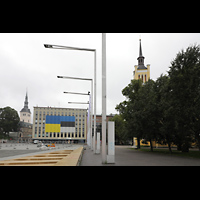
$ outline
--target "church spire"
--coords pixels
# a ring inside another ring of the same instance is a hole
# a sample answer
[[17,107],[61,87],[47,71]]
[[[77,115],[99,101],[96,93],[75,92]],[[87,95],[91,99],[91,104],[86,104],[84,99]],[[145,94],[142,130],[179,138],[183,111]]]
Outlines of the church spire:
[[139,56],[140,57],[142,57],[142,52],[141,39],[139,39],[140,43]]
[[21,108],[23,109],[19,112],[26,112],[31,113],[29,108],[28,107],[28,94],[26,90],[26,94],[24,104],[24,108]]
[[26,93],[24,105],[24,108],[28,108],[28,99],[27,90]]
[[138,62],[138,69],[147,69],[144,65],[144,58],[145,58],[142,54],[142,50],[141,39],[139,39],[140,43],[139,48],[139,57],[137,58]]

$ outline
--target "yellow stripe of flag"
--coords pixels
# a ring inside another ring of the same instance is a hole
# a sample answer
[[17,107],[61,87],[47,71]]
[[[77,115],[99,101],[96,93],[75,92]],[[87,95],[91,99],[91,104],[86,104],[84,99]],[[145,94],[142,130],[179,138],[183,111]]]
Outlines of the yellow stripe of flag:
[[45,124],[45,132],[60,132],[60,124]]

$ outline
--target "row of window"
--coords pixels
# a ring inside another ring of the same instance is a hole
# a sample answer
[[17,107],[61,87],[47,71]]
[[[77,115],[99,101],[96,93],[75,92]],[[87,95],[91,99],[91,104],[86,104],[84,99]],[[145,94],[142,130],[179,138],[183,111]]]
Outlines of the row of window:
[[[36,125],[39,120],[40,125],[42,121],[44,123],[45,123],[45,119],[41,120],[41,118],[38,120],[36,117],[35,122]],[[79,124],[81,121],[81,117],[79,120]],[[83,117],[82,121],[84,122],[85,120]],[[77,122],[78,120],[79,119],[74,120]]]
[[[52,112],[48,111],[47,112],[43,111],[45,112],[40,111],[39,113],[38,112],[37,110],[35,113],[36,116],[39,114],[41,117],[42,113],[44,115],[56,115],[60,116],[61,113],[61,116],[71,116],[72,113],[72,116],[75,116],[75,113],[74,112],[70,113],[72,112],[64,112],[66,113],[62,112],[58,112],[54,111],[56,112],[50,111]],[[84,117],[86,115],[85,112],[83,114],[79,113],[79,116],[79,117],[83,116]],[[78,114],[76,114],[76,118],[78,115]]]
[[144,78],[142,74],[141,77],[139,73],[138,78],[139,80],[141,78],[143,82],[146,82],[147,80],[147,75],[145,74]]
[[[26,116],[26,113],[23,113],[23,116]],[[28,117],[30,117],[30,114],[27,114]]]
[[[81,138],[81,133],[77,134],[78,133],[55,133],[55,132],[53,133],[49,132],[51,133],[46,132],[44,135],[44,132],[41,136],[41,134],[38,134],[38,137],[43,137],[56,138],[60,138],[58,137],[63,138],[77,138],[77,137]],[[85,133],[83,131],[82,136],[83,139],[85,137]],[[35,134],[35,139],[37,136],[37,134]]]
[[[79,128],[75,127],[76,132],[79,130],[80,133],[81,131],[81,127],[78,129]],[[41,127],[38,128],[39,133],[39,135],[41,131]],[[44,134],[45,130],[45,127],[42,127],[43,130],[42,130]],[[85,130],[85,128],[83,126],[82,129],[83,133]],[[37,127],[35,127],[35,133],[37,133]]]

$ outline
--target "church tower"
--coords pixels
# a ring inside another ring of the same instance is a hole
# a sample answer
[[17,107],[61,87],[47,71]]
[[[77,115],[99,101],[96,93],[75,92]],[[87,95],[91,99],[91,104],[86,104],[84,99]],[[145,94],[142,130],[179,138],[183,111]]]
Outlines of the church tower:
[[20,121],[24,122],[31,123],[31,113],[29,108],[28,107],[28,96],[26,91],[26,94],[25,99],[24,106],[20,112]]
[[139,47],[139,57],[137,59],[138,61],[138,65],[135,65],[135,71],[133,71],[133,78],[137,80],[140,79],[142,79],[143,83],[144,83],[150,79],[150,64],[147,64],[147,67],[145,67],[144,62],[145,57],[142,54],[142,50],[141,39],[139,39],[140,44]]

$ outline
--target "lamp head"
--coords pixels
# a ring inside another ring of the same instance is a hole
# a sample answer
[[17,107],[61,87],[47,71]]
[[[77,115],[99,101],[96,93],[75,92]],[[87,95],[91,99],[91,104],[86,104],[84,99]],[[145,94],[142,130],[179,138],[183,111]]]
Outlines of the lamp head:
[[44,47],[47,48],[53,48],[53,46],[48,44],[44,44]]

